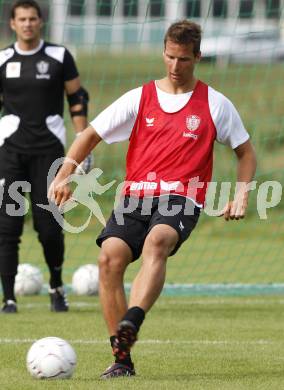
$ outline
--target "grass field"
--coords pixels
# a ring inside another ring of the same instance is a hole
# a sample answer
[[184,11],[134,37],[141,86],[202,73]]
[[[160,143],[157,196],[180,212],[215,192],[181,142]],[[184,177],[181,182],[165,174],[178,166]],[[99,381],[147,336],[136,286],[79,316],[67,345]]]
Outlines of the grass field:
[[[21,298],[19,302],[21,310],[17,316],[8,316],[1,318],[0,339],[1,362],[0,379],[1,390],[63,389],[82,390],[105,389],[155,389],[229,390],[280,389],[284,388],[283,353],[284,341],[283,333],[284,317],[284,297],[230,298],[205,297],[201,298],[180,297],[170,298],[163,297],[148,315],[141,331],[140,338],[133,350],[133,356],[136,366],[137,374],[136,378],[121,379],[104,382],[98,378],[101,372],[111,363],[112,359],[105,329],[99,307],[98,298],[80,298],[70,297],[71,309],[69,313],[57,314],[48,312],[47,296]],[[66,338],[72,344],[77,353],[78,363],[73,379],[62,381],[38,381],[30,377],[25,368],[25,360],[26,354],[33,340],[50,335]]]
[[[142,329],[139,341],[133,351],[137,372],[137,378],[121,379],[105,383],[99,379],[99,375],[111,361],[110,349],[97,297],[81,297],[69,296],[71,310],[68,314],[57,315],[48,311],[48,296],[19,298],[19,313],[16,318],[11,316],[1,320],[0,337],[0,355],[2,363],[0,374],[1,389],[7,390],[54,389],[137,389],[204,389],[209,390],[252,389],[281,389],[284,385],[283,358],[284,296],[263,296],[260,291],[258,296],[222,296],[162,296],[148,316]],[[283,263],[283,217],[279,217],[277,210],[272,210],[267,221],[256,221],[253,216],[238,223],[226,223],[220,219],[204,217],[191,238],[181,249],[177,256],[169,260],[167,283],[282,283],[284,278]],[[37,381],[31,378],[25,369],[25,356],[33,340],[50,335],[64,338],[71,342],[78,356],[78,365],[73,379],[64,381]],[[96,261],[98,250],[94,243],[95,237],[100,228],[94,220],[88,230],[80,235],[66,234],[67,257],[64,274],[66,283],[70,283],[73,272],[79,265]],[[47,274],[36,238],[29,221],[26,226],[21,249],[21,259],[41,266],[47,283]],[[139,260],[129,267],[125,282],[131,282],[139,266]]]
[[[104,389],[198,389],[203,390],[282,389],[284,385],[283,350],[284,301],[283,296],[264,296],[260,291],[258,296],[196,296],[162,296],[147,317],[141,332],[140,339],[133,351],[133,357],[136,365],[137,377],[104,382],[99,379],[99,375],[112,361],[108,339],[97,297],[77,297],[69,295],[71,309],[69,313],[57,314],[49,312],[47,295],[19,298],[19,315],[1,317],[0,338],[0,355],[1,363],[0,380],[1,390],[62,389],[83,390]],[[167,283],[280,283],[284,281],[283,258],[283,218],[275,210],[271,210],[267,221],[261,221],[252,216],[244,221],[228,223],[220,219],[203,216],[200,225],[174,258],[169,260]],[[26,354],[33,340],[47,336],[63,337],[72,344],[78,356],[78,365],[73,379],[62,381],[37,381],[30,377],[25,367]],[[79,265],[96,261],[98,251],[94,241],[101,226],[93,220],[90,227],[80,235],[66,234],[66,260],[64,275],[66,283],[70,283],[72,274]],[[47,283],[48,274],[42,260],[41,251],[30,221],[26,224],[21,251],[21,261],[39,265],[43,271]],[[131,282],[139,266],[140,260],[129,267],[125,282]]]

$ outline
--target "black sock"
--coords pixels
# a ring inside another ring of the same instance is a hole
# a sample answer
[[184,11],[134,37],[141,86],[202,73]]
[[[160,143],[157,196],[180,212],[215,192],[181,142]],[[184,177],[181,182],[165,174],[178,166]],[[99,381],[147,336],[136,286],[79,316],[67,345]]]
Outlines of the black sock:
[[134,324],[137,329],[138,332],[142,324],[145,318],[145,314],[144,310],[137,306],[130,308],[122,319],[122,320],[126,320],[130,321]]
[[110,341],[112,349],[113,348],[114,340],[115,342],[116,336],[114,335],[112,336],[110,336]]
[[50,287],[50,288],[54,289],[55,288],[60,287],[63,285],[62,276],[62,267],[53,267],[49,266],[50,276],[50,281],[49,279]]
[[[124,359],[120,359],[117,357],[115,357],[115,363],[118,363],[126,365],[132,369],[134,368],[134,366],[131,357],[130,352]],[[112,349],[113,348],[114,340],[115,342],[116,336],[114,335],[112,336],[110,336],[110,341]]]
[[3,301],[12,300],[16,301],[16,299],[14,294],[15,276],[17,276],[13,274],[10,274],[6,275],[1,275],[1,279],[3,292]]
[[49,282],[52,289],[63,286],[62,275],[62,270],[64,259],[64,237],[62,233],[57,231],[51,239],[48,233],[47,238],[45,234],[39,234],[39,238],[43,248],[46,263],[49,269],[50,275],[50,280]]

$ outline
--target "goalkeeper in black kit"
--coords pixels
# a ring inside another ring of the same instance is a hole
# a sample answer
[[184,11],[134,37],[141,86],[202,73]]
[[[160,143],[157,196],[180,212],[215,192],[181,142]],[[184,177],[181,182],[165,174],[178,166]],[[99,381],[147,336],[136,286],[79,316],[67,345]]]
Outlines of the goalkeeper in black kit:
[[[47,204],[47,178],[50,167],[54,161],[64,155],[65,131],[63,118],[64,104],[64,93],[66,93],[74,128],[77,135],[86,128],[88,95],[87,91],[81,87],[78,72],[73,57],[65,47],[49,43],[41,39],[42,18],[40,6],[33,0],[26,1],[21,0],[14,3],[11,10],[10,26],[16,35],[16,42],[0,52],[0,93],[2,106],[0,124],[0,271],[4,303],[1,313],[17,313],[17,305],[14,293],[15,277],[17,273],[19,244],[23,229],[24,217],[18,200],[26,192],[30,192],[31,206],[34,226],[43,249],[44,256],[50,272],[49,291],[52,311],[61,312],[68,311],[68,303],[63,289],[62,272],[64,257],[64,239],[62,229],[50,212],[38,206],[38,204]],[[90,155],[82,166],[88,170],[90,161]]]

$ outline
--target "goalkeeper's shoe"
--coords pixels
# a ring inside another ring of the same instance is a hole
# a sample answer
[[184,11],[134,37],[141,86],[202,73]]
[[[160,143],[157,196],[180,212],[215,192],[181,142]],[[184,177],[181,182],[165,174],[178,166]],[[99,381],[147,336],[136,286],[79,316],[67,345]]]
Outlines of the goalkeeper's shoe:
[[67,312],[69,309],[69,305],[67,299],[67,297],[64,291],[63,287],[59,287],[52,289],[50,287],[49,292],[51,305],[50,307],[51,311],[58,312]]
[[119,363],[113,363],[112,365],[105,370],[101,376],[101,379],[110,379],[120,377],[128,377],[133,376],[136,374],[134,368],[133,363],[131,367],[127,365]]
[[8,300],[4,301],[4,304],[1,310],[1,313],[6,314],[17,313],[17,305],[15,301],[13,300]]
[[122,360],[126,358],[129,355],[131,347],[133,346],[137,339],[137,329],[135,325],[130,321],[126,320],[122,320],[118,325],[116,337],[113,344],[113,354],[117,359]]

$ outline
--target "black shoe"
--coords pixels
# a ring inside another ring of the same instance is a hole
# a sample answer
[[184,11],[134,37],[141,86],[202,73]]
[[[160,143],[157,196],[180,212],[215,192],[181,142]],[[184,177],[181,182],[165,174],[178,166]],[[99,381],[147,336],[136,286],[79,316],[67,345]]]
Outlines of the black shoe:
[[109,379],[119,377],[127,377],[136,375],[134,368],[134,365],[132,368],[126,365],[119,363],[113,363],[112,365],[105,370],[101,376],[101,379]]
[[66,294],[65,293],[63,287],[58,287],[54,289],[51,289],[50,287],[49,292],[51,304],[50,309],[55,312],[67,312],[69,309],[69,307]]
[[127,320],[122,320],[118,325],[116,338],[113,344],[113,355],[120,360],[121,360],[125,359],[130,352],[131,347],[133,346],[137,339],[137,330],[135,326],[132,322]]
[[17,305],[15,301],[13,300],[6,300],[8,301],[4,301],[4,304],[1,310],[1,313],[8,314],[13,313],[17,313]]

